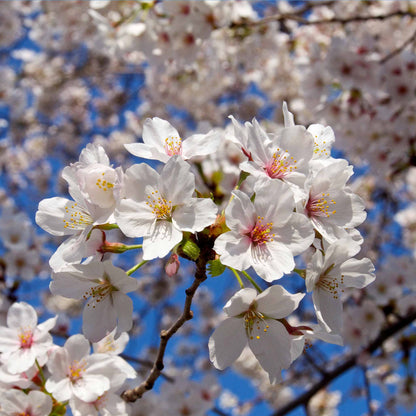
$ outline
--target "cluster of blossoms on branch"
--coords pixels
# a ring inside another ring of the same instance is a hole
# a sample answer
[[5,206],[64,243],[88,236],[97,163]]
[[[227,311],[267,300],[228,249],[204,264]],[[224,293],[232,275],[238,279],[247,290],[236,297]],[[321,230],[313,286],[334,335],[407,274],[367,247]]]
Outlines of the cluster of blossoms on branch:
[[[207,268],[216,280],[228,267],[237,278],[241,288],[229,300],[223,309],[227,317],[220,322],[209,339],[209,357],[216,368],[224,369],[237,360],[247,345],[267,374],[271,384],[281,380],[281,373],[302,353],[306,340],[317,339],[342,345],[342,297],[345,288],[363,288],[374,280],[374,266],[368,258],[356,259],[363,239],[356,228],[366,218],[363,201],[346,185],[353,171],[347,160],[330,157],[331,147],[335,139],[331,128],[316,124],[307,128],[295,124],[293,115],[283,106],[285,125],[275,133],[267,133],[256,120],[241,124],[232,116],[232,130],[226,137],[220,128],[183,139],[169,122],[158,118],[146,119],[143,130],[143,142],[125,146],[135,156],[161,162],[156,170],[147,163],[134,164],[125,170],[113,167],[102,146],[90,144],[82,151],[78,162],[68,165],[62,172],[71,198],[53,197],[40,201],[36,216],[37,224],[52,235],[67,237],[51,257],[52,278],[50,289],[53,294],[84,301],[82,334],[70,337],[63,347],[53,347],[48,331],[55,325],[56,317],[36,327],[37,318],[32,308],[23,303],[11,306],[0,344],[5,371],[17,380],[24,379],[26,383],[14,382],[15,387],[30,389],[33,408],[38,401],[49,413],[52,396],[55,409],[68,403],[74,414],[83,414],[84,409],[90,408],[117,415],[127,411],[121,398],[108,400],[135,373],[122,359],[108,354],[90,353],[89,341],[105,343],[106,336],[118,337],[132,328],[133,303],[128,293],[137,291],[140,279],[129,276],[148,261],[170,255],[175,266],[170,275],[178,271],[181,257],[195,262],[203,277],[194,275],[200,285],[206,278]],[[196,168],[201,157],[218,152],[227,140],[242,155],[233,189],[219,198],[198,188],[196,178],[204,179],[204,172]],[[290,323],[290,316],[298,307],[306,293],[291,293],[274,281],[294,271],[305,280],[305,290],[312,293],[317,323]],[[113,265],[113,258],[106,253],[120,254],[131,249],[142,250],[141,262],[127,271]],[[130,245],[107,241],[108,234],[117,227],[125,237],[141,239],[141,244]],[[134,388],[123,393],[124,398],[133,400],[140,396]],[[18,389],[4,397],[11,402],[15,401],[20,393]],[[43,395],[31,386],[36,376]],[[263,290],[259,278],[267,282],[268,288]],[[15,338],[12,349],[5,339]],[[48,376],[41,370],[46,363]]]

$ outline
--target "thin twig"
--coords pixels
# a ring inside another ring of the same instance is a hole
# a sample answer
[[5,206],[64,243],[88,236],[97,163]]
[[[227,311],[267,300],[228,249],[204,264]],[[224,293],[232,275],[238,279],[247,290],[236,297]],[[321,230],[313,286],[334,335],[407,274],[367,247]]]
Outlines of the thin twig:
[[362,368],[364,380],[365,389],[366,393],[367,404],[368,408],[368,414],[369,416],[373,416],[374,414],[371,403],[371,396],[370,385],[369,380],[367,374],[367,369],[363,366]]
[[328,372],[316,363],[309,353],[308,350],[305,350],[303,355],[306,359],[312,366],[316,370],[323,376],[325,377],[328,373]]
[[[326,387],[330,382],[356,365],[359,354],[355,354],[337,367],[327,373],[327,375],[318,382],[313,385],[305,392],[276,411],[272,416],[282,416],[287,414],[298,407],[308,403],[311,398],[320,390]],[[416,312],[412,312],[412,313],[380,332],[379,336],[367,347],[365,351],[371,354],[377,350],[386,340],[399,332],[411,324],[412,322],[416,320]]]
[[213,259],[215,254],[212,250],[212,244],[209,244],[202,249],[199,257],[196,262],[196,269],[194,281],[190,287],[185,291],[186,295],[183,311],[181,315],[171,327],[167,330],[162,330],[160,334],[160,340],[158,353],[148,377],[138,386],[132,389],[127,390],[122,393],[122,398],[127,401],[133,402],[142,397],[145,392],[151,390],[159,377],[164,367],[163,359],[169,339],[184,325],[187,320],[193,319],[193,314],[191,310],[192,301],[196,291],[202,282],[206,280],[206,266],[208,261]]
[[397,48],[395,49],[380,60],[380,64],[383,64],[395,56],[399,54],[409,45],[413,42],[416,41],[416,29],[411,36],[401,45]]
[[265,17],[256,21],[243,23],[250,26],[255,26],[273,22],[282,22],[288,20],[292,20],[304,25],[338,24],[343,24],[373,20],[384,20],[396,17],[403,17],[407,16],[415,18],[416,14],[408,11],[397,11],[382,15],[361,15],[346,17],[335,17],[328,19],[309,20],[299,15],[299,12],[281,14],[277,14]]

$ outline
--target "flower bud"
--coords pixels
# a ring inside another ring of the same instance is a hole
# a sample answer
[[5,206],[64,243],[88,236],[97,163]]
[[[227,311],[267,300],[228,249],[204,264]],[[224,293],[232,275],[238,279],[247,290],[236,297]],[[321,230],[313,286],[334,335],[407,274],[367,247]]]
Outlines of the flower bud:
[[177,274],[178,270],[179,270],[180,264],[178,256],[176,253],[172,254],[167,263],[165,266],[165,270],[166,274],[170,277],[172,277]]

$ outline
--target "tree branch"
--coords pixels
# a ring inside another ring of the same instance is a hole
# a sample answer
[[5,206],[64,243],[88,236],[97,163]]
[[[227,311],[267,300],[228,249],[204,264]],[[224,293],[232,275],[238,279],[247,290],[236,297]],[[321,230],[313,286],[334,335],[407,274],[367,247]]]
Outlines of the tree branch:
[[370,416],[374,416],[374,414],[371,401],[371,395],[370,384],[367,373],[367,369],[366,367],[362,367],[363,375],[364,379],[364,383],[366,395],[368,410],[368,415]]
[[194,281],[190,287],[185,290],[186,296],[183,311],[180,317],[172,325],[168,330],[162,330],[160,334],[160,340],[158,353],[148,377],[138,386],[132,389],[127,390],[122,393],[121,397],[128,402],[133,402],[142,397],[145,392],[152,389],[155,382],[161,374],[164,367],[163,360],[167,345],[170,339],[184,324],[188,320],[193,319],[193,314],[191,310],[192,301],[196,291],[201,283],[207,279],[206,266],[208,261],[214,258],[215,254],[212,249],[213,242],[200,233],[202,241],[202,247],[200,255],[196,261],[196,269]]
[[[312,397],[320,390],[327,386],[330,382],[356,365],[359,354],[355,354],[348,359],[343,363],[331,371],[328,371],[327,376],[315,384],[308,390],[276,411],[272,416],[281,416],[285,415],[299,406],[307,404]],[[371,354],[377,350],[385,341],[412,323],[416,318],[416,312],[412,312],[407,316],[380,332],[379,336],[364,350]]]
[[416,29],[411,36],[403,42],[403,44],[398,47],[385,56],[380,60],[380,64],[383,64],[395,56],[399,54],[409,45],[413,42],[416,41]]
[[283,22],[287,20],[292,20],[304,25],[336,24],[343,24],[373,20],[384,20],[396,17],[403,17],[407,16],[415,18],[416,14],[408,11],[396,11],[383,15],[361,15],[342,18],[343,17],[335,17],[328,19],[309,20],[301,16],[299,11],[291,13],[277,14],[265,17],[257,21],[250,22],[245,24],[252,26],[260,25],[272,22]]

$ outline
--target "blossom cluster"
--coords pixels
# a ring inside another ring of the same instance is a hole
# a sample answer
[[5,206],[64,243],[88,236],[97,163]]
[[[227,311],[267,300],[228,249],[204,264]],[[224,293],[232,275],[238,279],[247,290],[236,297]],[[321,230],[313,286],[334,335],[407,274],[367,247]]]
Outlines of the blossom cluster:
[[[36,216],[36,223],[50,234],[67,237],[51,257],[52,278],[50,289],[53,294],[84,301],[83,333],[92,342],[98,342],[113,331],[117,335],[132,328],[133,302],[127,293],[137,291],[140,280],[129,276],[146,262],[171,255],[175,260],[174,275],[180,265],[179,256],[197,261],[209,240],[215,257],[210,260],[211,274],[219,276],[226,266],[236,275],[241,287],[223,307],[227,317],[217,325],[209,341],[210,358],[216,368],[223,369],[234,363],[247,344],[273,384],[281,379],[281,373],[302,353],[306,339],[317,338],[342,345],[342,293],[346,287],[364,288],[375,279],[374,268],[369,258],[355,259],[363,240],[356,228],[366,218],[363,201],[346,185],[353,169],[345,160],[331,157],[331,146],[335,139],[331,128],[314,124],[307,129],[294,123],[294,117],[284,105],[285,126],[272,134],[266,132],[256,119],[241,124],[233,117],[228,136],[219,128],[183,139],[170,123],[157,117],[145,120],[142,142],[125,146],[134,156],[160,161],[157,171],[147,163],[134,164],[124,171],[121,167],[114,168],[101,145],[90,144],[82,151],[78,162],[68,165],[62,172],[72,199],[53,197],[40,201]],[[76,397],[69,403],[92,402],[108,390],[112,382],[90,383],[91,387],[79,391],[77,382],[81,370],[88,374],[87,341],[80,335],[69,338],[65,348],[51,354],[48,366],[52,374],[44,386],[60,402]],[[219,148],[227,143],[241,153],[242,162],[235,166],[234,190],[229,189],[228,197],[217,198],[198,189],[195,169],[201,157],[226,157]],[[305,280],[305,290],[312,293],[317,323],[290,324],[288,318],[298,307],[306,293],[290,293],[275,281],[295,271]],[[113,265],[112,258],[104,257],[106,253],[121,253],[130,249],[142,250],[142,263],[127,272]],[[126,238],[141,239],[142,244],[108,243],[106,233],[117,227]],[[92,368],[106,369],[109,378],[114,369],[108,363],[97,359]],[[309,259],[306,269],[296,268],[296,258]],[[66,385],[62,380],[66,371],[60,363],[66,363],[71,367]],[[256,281],[260,277],[270,286],[264,292]],[[252,287],[244,287],[240,274],[247,277]]]

